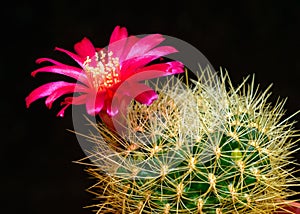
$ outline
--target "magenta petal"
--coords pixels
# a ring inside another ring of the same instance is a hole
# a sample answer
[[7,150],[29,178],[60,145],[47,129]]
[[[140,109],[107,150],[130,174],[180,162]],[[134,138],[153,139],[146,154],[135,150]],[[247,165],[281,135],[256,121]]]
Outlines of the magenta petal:
[[38,99],[48,96],[58,89],[65,86],[71,84],[63,81],[59,81],[57,82],[53,82],[45,84],[39,87],[34,90],[25,98],[27,108],[28,107],[29,107],[31,103],[37,100]]
[[121,39],[112,43],[109,44],[108,48],[108,52],[112,51],[111,52],[113,53],[113,57],[118,57],[120,60],[120,56],[121,57],[124,50],[124,47],[127,41],[126,37],[125,39]]
[[86,94],[82,95],[81,95],[77,97],[69,97],[65,98],[65,99],[61,104],[61,105],[65,105],[57,114],[57,116],[62,117],[64,116],[65,109],[72,104],[75,105],[77,105],[84,104],[86,99]]
[[113,31],[110,38],[110,42],[109,42],[110,44],[122,39],[124,39],[128,37],[128,33],[126,28],[124,27],[116,26]]
[[149,56],[157,56],[157,58],[163,56],[177,52],[178,52],[178,50],[171,46],[162,46],[155,48],[151,50],[144,55]]
[[[124,87],[124,93],[126,89],[126,91],[132,99],[134,99],[139,102],[143,104],[149,105],[153,103],[152,102],[158,98],[158,96],[156,92],[151,88],[148,86],[144,84],[135,82],[131,82],[128,87]],[[123,89],[120,89],[120,91],[121,93]]]
[[88,55],[90,58],[94,57],[96,51],[94,46],[88,38],[84,37],[82,40],[74,45],[74,49],[79,56],[83,58],[86,58]]
[[136,72],[136,70],[143,67],[159,57],[155,56],[152,56],[148,55],[150,56],[145,56],[133,58],[127,60],[122,63],[122,65],[121,69],[126,72],[121,73],[121,76],[130,76],[131,74]]
[[135,97],[135,100],[141,103],[149,106],[150,105],[154,102],[153,101],[157,100],[158,96],[156,92],[153,90],[148,90],[150,91],[146,91],[142,93]]
[[168,72],[167,70],[168,74],[165,75],[172,75],[182,73],[185,71],[184,68],[184,64],[182,62],[176,61],[171,61],[173,62],[169,62],[165,63],[168,64],[170,66]]
[[51,93],[47,98],[45,102],[46,106],[50,109],[51,108],[54,101],[60,97],[66,94],[72,93],[76,91],[77,92],[86,92],[87,90],[88,89],[84,86],[72,83],[68,84],[70,85],[66,85],[64,86],[59,88]]
[[69,56],[74,60],[82,67],[83,67],[83,64],[86,59],[85,58],[81,58],[81,57],[71,52],[61,48],[56,47],[55,50],[57,50],[63,52]]
[[124,62],[122,61],[126,60],[127,56],[130,51],[132,47],[136,42],[140,40],[141,39],[135,36],[131,36],[127,38],[126,43],[123,49],[122,54],[120,57],[120,62]]
[[152,34],[142,38],[138,41],[132,46],[130,51],[127,56],[126,59],[128,59],[145,55],[145,54],[163,41],[164,41],[164,38],[159,34]]
[[64,116],[64,113],[67,107],[69,107],[71,104],[76,105],[84,104],[86,100],[86,94],[82,94],[84,95],[81,95],[77,97],[66,97],[64,101],[60,103],[62,104],[60,105],[64,105],[64,106],[57,114],[57,116],[62,117]]
[[118,94],[113,91],[109,90],[108,90],[106,92],[105,102],[103,110],[111,117],[112,117],[118,114],[120,105],[121,105],[121,101],[120,98],[124,97],[124,93],[119,94],[122,96],[118,96]]
[[36,60],[36,63],[39,64],[45,62],[49,62],[59,66],[64,65],[66,65],[62,63],[52,59],[48,58],[40,58]]
[[66,109],[66,108],[70,106],[70,104],[66,104],[57,114],[58,117],[64,117],[64,113]]
[[124,70],[133,69],[133,70],[146,65],[154,60],[166,55],[177,52],[178,51],[174,48],[170,46],[160,46],[162,47],[158,47],[151,50],[144,55],[139,57],[131,58],[122,62],[122,68],[124,68]]
[[108,52],[112,51],[114,57],[118,57],[120,59],[122,54],[124,50],[124,47],[127,41],[127,37],[128,35],[126,28],[120,28],[120,26],[116,26],[110,38],[109,44],[108,47]]
[[107,114],[112,117],[118,114],[119,111],[116,105],[112,105],[112,104],[108,106],[107,107]]
[[[106,107],[107,105],[107,108],[106,113],[111,117],[122,119],[122,115],[126,115],[128,108],[128,107],[130,103],[133,99],[132,97],[122,94],[116,94],[111,101],[107,102]],[[121,122],[120,120],[119,122]],[[117,116],[118,115],[120,116]]]
[[87,96],[87,94],[82,94],[82,95],[75,97],[66,97],[64,101],[60,104],[62,105],[67,104],[78,105],[85,104]]
[[[138,72],[141,73],[147,72],[147,74],[152,74],[148,71],[152,71],[153,73],[154,74],[147,77],[146,73],[145,73],[145,77],[149,78],[153,78],[160,77],[155,75],[160,73],[164,74],[160,76],[165,76],[177,74],[185,72],[184,71],[184,65],[180,62],[176,61],[172,61],[172,62],[163,63],[147,66],[139,70]],[[144,80],[146,80],[145,78]]]
[[82,81],[83,83],[87,83],[87,79],[85,74],[81,72],[82,70],[82,69],[75,67],[66,65],[60,66],[55,65],[51,66],[48,66],[37,69],[30,74],[34,77],[37,73],[42,72],[48,72],[65,75],[75,79],[78,80]]
[[184,72],[183,65],[181,62],[175,61],[170,62],[157,64],[156,64],[144,67],[137,70],[133,70],[127,69],[127,72],[121,72],[122,76],[121,76],[123,80],[129,78],[133,81],[140,81],[147,80],[164,76],[172,75],[177,74]]
[[93,116],[99,113],[103,107],[104,105],[104,103],[105,93],[100,93],[94,94],[96,93],[89,93],[91,94],[87,94],[86,105],[86,107],[87,113]]

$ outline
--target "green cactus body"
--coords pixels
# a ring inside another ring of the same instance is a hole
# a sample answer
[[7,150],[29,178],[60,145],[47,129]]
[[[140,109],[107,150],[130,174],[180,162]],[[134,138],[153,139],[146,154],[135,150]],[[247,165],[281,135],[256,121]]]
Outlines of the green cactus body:
[[[220,83],[216,83],[210,72],[211,77],[205,85],[198,81],[193,88],[187,88],[178,83],[163,89],[158,100],[149,107],[133,103],[128,112],[128,132],[122,137],[117,137],[103,126],[99,126],[99,132],[103,135],[107,136],[105,142],[100,140],[96,141],[99,147],[118,141],[120,151],[115,152],[112,156],[119,155],[121,162],[104,165],[105,160],[102,156],[95,154],[103,165],[89,171],[99,180],[99,184],[90,189],[98,196],[100,202],[96,205],[98,213],[200,213],[212,214],[231,213],[271,213],[281,204],[283,200],[295,193],[286,187],[299,181],[291,175],[291,169],[286,167],[293,162],[290,159],[291,149],[296,142],[291,140],[294,134],[291,123],[286,120],[280,121],[283,114],[283,102],[278,103],[273,107],[265,101],[270,94],[266,91],[260,94],[254,88],[253,82],[247,86],[245,82],[237,89],[225,90],[229,81],[227,75],[222,75]],[[110,173],[103,173],[106,169],[110,169]],[[221,87],[214,87],[215,83]],[[101,167],[103,171],[96,171]]]

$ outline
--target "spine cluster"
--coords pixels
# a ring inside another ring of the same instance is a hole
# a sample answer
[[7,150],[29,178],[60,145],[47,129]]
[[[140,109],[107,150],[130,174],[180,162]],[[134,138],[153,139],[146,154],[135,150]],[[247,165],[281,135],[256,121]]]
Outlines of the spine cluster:
[[161,88],[157,82],[159,97],[151,106],[147,106],[133,102],[129,108],[127,118],[126,131],[121,134],[116,134],[100,124],[94,125],[99,131],[99,136],[89,137],[96,145],[96,151],[89,157],[95,165],[88,170],[99,182],[88,190],[97,195],[98,203],[93,206],[98,213],[190,213],[207,214],[214,213],[218,214],[233,213],[271,213],[279,207],[287,198],[297,194],[288,188],[300,181],[293,176],[292,160],[291,156],[295,149],[293,122],[289,122],[290,118],[284,119],[284,101],[279,101],[273,106],[268,102],[269,90],[261,92],[255,85],[253,80],[250,84],[246,80],[237,88],[233,87],[227,74],[222,73],[219,79],[207,68],[201,73],[210,74],[193,81],[193,86],[184,84],[174,77],[170,78],[167,85]]

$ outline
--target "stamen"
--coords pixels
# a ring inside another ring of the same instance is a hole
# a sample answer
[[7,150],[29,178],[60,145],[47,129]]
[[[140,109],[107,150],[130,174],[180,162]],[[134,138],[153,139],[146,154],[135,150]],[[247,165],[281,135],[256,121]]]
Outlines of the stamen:
[[119,76],[119,72],[120,66],[118,57],[111,57],[113,56],[113,52],[111,50],[108,54],[102,50],[100,52],[96,52],[94,57],[96,58],[92,59],[88,56],[83,64],[86,74],[90,80],[94,88],[98,90],[102,90],[106,88],[110,87],[120,82]]

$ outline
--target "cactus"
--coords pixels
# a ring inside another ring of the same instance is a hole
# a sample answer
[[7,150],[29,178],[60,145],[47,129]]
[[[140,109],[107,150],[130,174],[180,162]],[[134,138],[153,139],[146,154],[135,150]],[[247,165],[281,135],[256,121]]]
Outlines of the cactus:
[[118,135],[101,124],[93,124],[100,134],[88,137],[96,146],[96,150],[88,158],[93,161],[94,167],[89,167],[87,171],[96,179],[97,183],[87,190],[96,195],[97,203],[91,206],[98,213],[192,213],[205,214],[246,213],[271,213],[276,210],[289,198],[296,195],[296,191],[291,190],[289,186],[297,185],[299,179],[294,176],[292,155],[296,150],[294,122],[290,122],[292,116],[284,119],[284,108],[285,100],[280,100],[273,106],[267,101],[270,95],[269,88],[261,93],[259,88],[255,86],[254,77],[249,84],[246,78],[238,88],[233,87],[228,74],[221,71],[219,79],[208,67],[200,72],[206,74],[188,84],[184,84],[174,77],[169,78],[167,86],[156,85],[160,97],[150,107],[132,101],[126,116],[127,130]]

